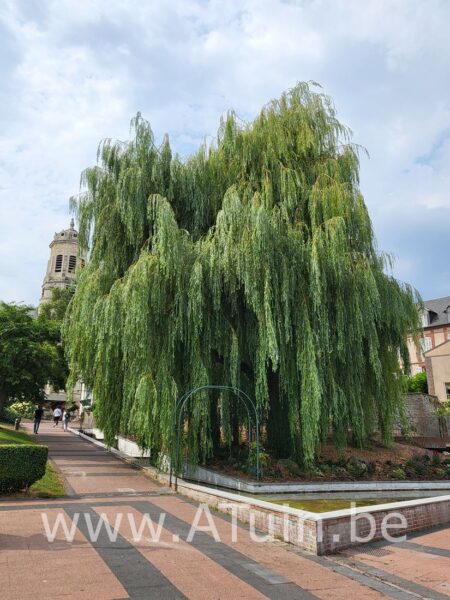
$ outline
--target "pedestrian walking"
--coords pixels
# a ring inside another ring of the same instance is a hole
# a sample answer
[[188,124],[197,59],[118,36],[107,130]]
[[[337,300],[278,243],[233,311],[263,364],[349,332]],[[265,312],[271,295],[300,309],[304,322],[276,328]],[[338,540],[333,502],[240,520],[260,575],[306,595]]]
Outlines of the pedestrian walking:
[[57,427],[60,419],[61,419],[62,415],[62,412],[60,408],[58,406],[53,412],[54,426],[52,427]]
[[37,434],[39,429],[40,424],[44,411],[42,405],[40,405],[35,409],[34,416],[34,434]]
[[68,411],[67,408],[64,412],[63,417],[63,427],[64,431],[67,431],[68,429],[68,425],[70,421],[70,411]]

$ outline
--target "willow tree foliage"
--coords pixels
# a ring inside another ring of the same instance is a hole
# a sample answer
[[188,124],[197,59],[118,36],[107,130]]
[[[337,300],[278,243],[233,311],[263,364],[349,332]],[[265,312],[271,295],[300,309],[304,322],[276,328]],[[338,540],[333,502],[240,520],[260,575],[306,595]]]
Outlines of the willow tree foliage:
[[[79,377],[94,391],[97,421],[110,441],[118,432],[134,435],[143,446],[166,451],[172,434],[175,400],[186,390],[209,383],[239,386],[255,399],[267,433],[267,444],[281,455],[311,461],[318,443],[332,430],[336,444],[344,444],[349,430],[357,443],[363,443],[377,426],[388,440],[400,398],[399,357],[408,365],[406,334],[418,326],[414,291],[387,274],[385,257],[377,252],[370,219],[359,186],[358,150],[350,141],[350,132],[338,120],[331,100],[302,83],[266,106],[251,124],[243,124],[232,112],[221,122],[217,139],[184,161],[173,155],[167,137],[157,147],[149,124],[139,114],[132,120],[132,139],[128,142],[105,140],[98,149],[98,165],[83,172],[82,191],[74,203],[80,223],[81,243],[90,248],[90,261],[81,273],[64,328],[73,379]],[[185,412],[187,443],[192,459],[204,459],[221,439],[230,443],[244,420],[242,409],[232,398],[207,392],[197,395]]]

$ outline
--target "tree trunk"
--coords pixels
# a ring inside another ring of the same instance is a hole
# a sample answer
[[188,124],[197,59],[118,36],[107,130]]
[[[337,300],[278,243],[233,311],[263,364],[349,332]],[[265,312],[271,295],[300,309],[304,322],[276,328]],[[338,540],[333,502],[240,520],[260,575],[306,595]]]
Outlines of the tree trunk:
[[277,454],[278,458],[287,458],[291,456],[293,451],[293,446],[291,436],[289,420],[288,407],[281,401],[280,396],[278,382],[278,375],[270,371],[268,377],[270,405],[267,421],[267,446]]
[[6,391],[7,390],[2,387],[0,387],[0,415],[2,414],[8,398],[8,396]]

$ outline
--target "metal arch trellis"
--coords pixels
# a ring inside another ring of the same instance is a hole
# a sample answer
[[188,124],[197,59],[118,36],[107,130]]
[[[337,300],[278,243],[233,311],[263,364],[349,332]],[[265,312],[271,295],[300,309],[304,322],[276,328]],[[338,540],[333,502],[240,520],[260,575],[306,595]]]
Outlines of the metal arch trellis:
[[[252,419],[250,413],[250,408],[254,414],[256,446],[256,479],[259,480],[260,474],[260,469],[259,426],[259,419],[257,410],[255,404],[247,394],[239,388],[231,386],[221,385],[204,385],[190,390],[184,394],[177,400],[175,408],[175,429],[172,444],[170,460],[170,470],[169,485],[172,486],[172,479],[174,459],[178,468],[180,449],[181,421],[184,407],[190,398],[200,391],[206,389],[232,391],[238,399],[242,401],[247,411],[249,426],[248,432],[249,444],[252,442]],[[178,477],[177,467],[175,470],[175,490],[177,489]],[[174,454],[174,441],[175,443],[175,457]]]

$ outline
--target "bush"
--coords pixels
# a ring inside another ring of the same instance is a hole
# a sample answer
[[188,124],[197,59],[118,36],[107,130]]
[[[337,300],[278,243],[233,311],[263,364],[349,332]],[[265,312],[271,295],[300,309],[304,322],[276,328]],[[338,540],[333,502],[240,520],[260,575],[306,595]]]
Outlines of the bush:
[[0,493],[16,492],[29,487],[44,476],[48,453],[48,448],[45,446],[22,444],[6,444],[0,446]]
[[433,468],[433,473],[436,477],[440,478],[444,478],[446,475],[446,470],[442,468],[436,467]]
[[339,466],[337,466],[334,470],[334,474],[337,479],[342,480],[346,480],[349,478],[349,474],[345,467]]
[[441,465],[441,460],[439,456],[438,455],[434,455],[431,460],[431,465],[434,467],[440,467]]
[[[270,470],[271,460],[270,456],[260,444],[259,447],[259,466],[261,474]],[[256,469],[257,455],[258,445],[256,442],[252,442],[249,447],[248,468],[250,472],[256,474]]]
[[391,472],[392,477],[399,480],[403,480],[406,479],[406,475],[405,471],[401,468],[399,467],[395,467]]
[[33,402],[23,401],[19,401],[21,402],[16,402],[11,405],[10,409],[12,410],[23,418],[33,418],[35,409],[35,405]]
[[442,402],[438,409],[435,410],[434,414],[438,416],[450,416],[450,401],[446,401],[448,402]]
[[352,478],[361,478],[367,475],[368,469],[367,464],[363,461],[356,458],[351,458],[346,465],[346,469]]
[[10,407],[4,407],[2,412],[0,414],[0,421],[2,421],[10,424],[14,424],[16,418],[21,418],[21,415],[14,410]]
[[289,475],[300,477],[302,476],[302,471],[297,463],[293,460],[289,458],[281,461],[279,462],[282,463],[284,467],[287,471]]
[[427,377],[426,372],[422,372],[412,376],[407,379],[407,389],[408,393],[422,393],[427,394],[428,390]]

